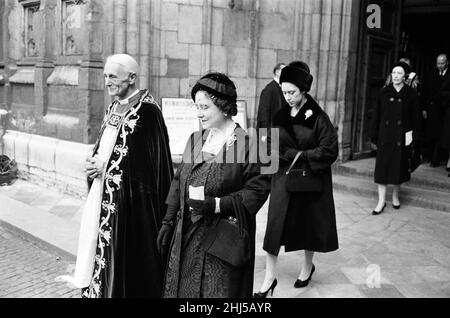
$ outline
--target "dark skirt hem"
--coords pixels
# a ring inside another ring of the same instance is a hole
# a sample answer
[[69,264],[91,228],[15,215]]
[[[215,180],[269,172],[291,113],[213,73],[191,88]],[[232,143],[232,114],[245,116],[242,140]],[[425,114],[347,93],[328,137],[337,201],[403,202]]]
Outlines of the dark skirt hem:
[[[339,249],[338,245],[337,247],[325,248],[314,248],[304,247],[285,249],[285,253],[298,251],[305,250],[321,253],[326,253],[335,251]],[[281,245],[276,252],[274,251],[270,251],[267,249],[263,247],[263,250],[272,255],[277,256],[278,256],[281,249],[282,246],[283,248],[283,245]]]

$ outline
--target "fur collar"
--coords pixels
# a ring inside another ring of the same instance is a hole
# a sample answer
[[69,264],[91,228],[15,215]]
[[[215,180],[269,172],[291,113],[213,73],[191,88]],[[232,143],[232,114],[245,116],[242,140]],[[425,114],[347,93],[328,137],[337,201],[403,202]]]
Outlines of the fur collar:
[[298,125],[302,125],[312,129],[319,115],[323,111],[321,108],[313,98],[308,94],[306,94],[307,101],[299,111],[295,117],[291,120],[290,111],[291,107],[288,105],[282,108],[276,115],[274,121],[275,125],[278,126],[288,127],[292,124]]

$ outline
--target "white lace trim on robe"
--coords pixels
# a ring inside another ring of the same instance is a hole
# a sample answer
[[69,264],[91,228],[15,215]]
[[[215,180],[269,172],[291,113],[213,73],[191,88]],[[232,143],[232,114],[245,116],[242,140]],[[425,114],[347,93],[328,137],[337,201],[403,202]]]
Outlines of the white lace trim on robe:
[[[56,281],[67,282],[77,288],[89,287],[91,281],[95,262],[95,258],[99,231],[99,223],[104,181],[104,170],[101,178],[95,178],[90,189],[87,200],[83,209],[80,227],[80,233],[78,242],[77,259],[73,276],[67,275],[57,277]],[[103,132],[100,142],[98,152],[96,156],[105,163],[105,168],[116,142],[118,129],[106,126]]]

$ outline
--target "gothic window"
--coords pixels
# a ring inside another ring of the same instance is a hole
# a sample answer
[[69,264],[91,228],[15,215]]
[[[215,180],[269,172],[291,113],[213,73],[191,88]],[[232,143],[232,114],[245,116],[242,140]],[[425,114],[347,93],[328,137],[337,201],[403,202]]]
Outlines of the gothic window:
[[84,25],[84,20],[86,8],[85,0],[62,0],[62,51],[63,55],[79,55],[83,54],[83,46],[85,34]]

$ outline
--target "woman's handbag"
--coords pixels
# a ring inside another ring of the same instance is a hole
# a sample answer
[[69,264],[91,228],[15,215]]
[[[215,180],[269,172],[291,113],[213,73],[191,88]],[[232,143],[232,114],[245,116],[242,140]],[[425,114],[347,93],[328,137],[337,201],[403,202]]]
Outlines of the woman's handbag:
[[286,172],[287,177],[286,180],[286,190],[289,192],[323,192],[323,180],[321,175],[312,173],[310,169],[305,168],[297,169],[292,168],[302,152],[298,152],[290,166]]
[[[212,229],[211,234],[215,234],[211,245],[206,248],[206,252],[235,267],[239,267],[244,265],[251,259],[251,252],[248,233],[243,227],[240,231],[236,218],[229,217],[228,219],[219,218],[214,228]],[[206,241],[208,241],[207,237]]]

